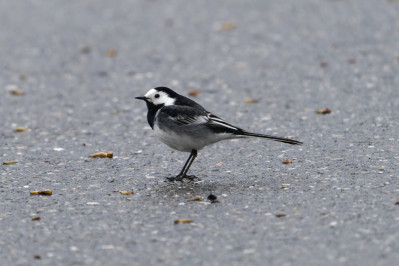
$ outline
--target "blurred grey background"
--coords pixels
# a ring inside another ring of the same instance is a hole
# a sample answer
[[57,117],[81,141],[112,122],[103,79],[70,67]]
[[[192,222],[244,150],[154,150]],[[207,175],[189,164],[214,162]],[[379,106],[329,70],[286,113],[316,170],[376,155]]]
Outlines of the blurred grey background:
[[[0,0],[0,161],[17,163],[0,165],[0,262],[5,265],[185,265],[395,265],[399,259],[398,111],[399,107],[399,2],[394,0],[371,0],[205,1],[162,0],[118,1],[46,1],[42,0],[20,1]],[[154,137],[146,121],[146,106],[133,100],[155,86],[168,86],[184,95],[197,91],[192,98],[229,122],[255,132],[294,137],[306,143],[301,148],[257,139],[222,142],[202,150],[190,171],[202,179],[196,183],[167,183],[163,178],[177,174],[188,155],[172,151]],[[114,159],[92,159],[87,156],[100,151],[114,152]],[[52,189],[52,196],[31,196],[30,191]],[[190,218],[194,222],[187,224],[173,224],[179,218]],[[209,194],[217,195],[219,203],[212,203],[206,199]],[[331,109],[329,114],[317,114],[316,109]],[[187,202],[197,196],[203,196],[202,202]],[[132,191],[136,194],[122,195],[118,191]],[[28,130],[15,132],[19,126]],[[281,164],[288,159],[293,164]]]

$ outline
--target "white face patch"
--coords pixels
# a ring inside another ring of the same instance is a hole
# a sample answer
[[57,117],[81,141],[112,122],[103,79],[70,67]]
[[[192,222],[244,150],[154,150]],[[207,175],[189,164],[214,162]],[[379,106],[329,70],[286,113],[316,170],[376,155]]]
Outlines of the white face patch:
[[158,91],[154,89],[152,89],[146,93],[145,96],[149,101],[156,105],[164,104],[166,106],[175,104],[174,103],[175,101],[176,100],[168,96],[168,94],[162,91]]

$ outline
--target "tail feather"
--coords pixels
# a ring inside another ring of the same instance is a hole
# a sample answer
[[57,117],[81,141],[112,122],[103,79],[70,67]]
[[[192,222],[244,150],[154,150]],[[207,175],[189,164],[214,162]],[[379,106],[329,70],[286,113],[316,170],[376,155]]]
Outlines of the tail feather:
[[269,139],[276,141],[285,143],[295,145],[300,145],[304,144],[302,142],[291,139],[278,137],[270,135],[266,135],[262,134],[248,132],[244,131],[245,132],[241,132],[241,135],[246,136],[257,137]]

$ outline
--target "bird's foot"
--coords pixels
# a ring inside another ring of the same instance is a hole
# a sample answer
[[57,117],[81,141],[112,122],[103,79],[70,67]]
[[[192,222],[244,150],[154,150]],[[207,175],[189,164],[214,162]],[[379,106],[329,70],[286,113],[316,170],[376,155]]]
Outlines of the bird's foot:
[[180,174],[175,177],[171,177],[167,178],[166,179],[171,182],[178,181],[182,182],[185,180],[183,179],[188,179],[190,181],[199,180],[199,178],[193,175],[186,175]]

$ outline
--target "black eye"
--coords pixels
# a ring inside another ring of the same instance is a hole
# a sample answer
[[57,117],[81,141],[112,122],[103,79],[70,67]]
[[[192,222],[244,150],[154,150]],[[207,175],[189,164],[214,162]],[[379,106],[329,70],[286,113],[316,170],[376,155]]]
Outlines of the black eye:
[[159,94],[154,94],[156,95],[153,97],[158,98],[161,96]]

